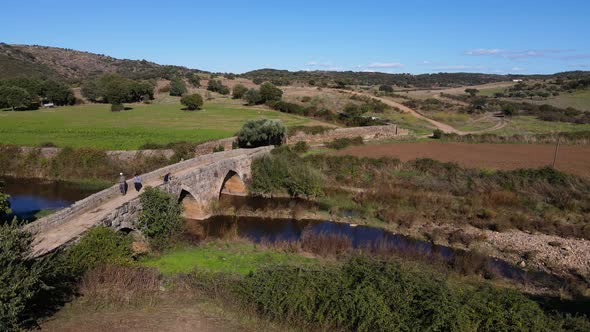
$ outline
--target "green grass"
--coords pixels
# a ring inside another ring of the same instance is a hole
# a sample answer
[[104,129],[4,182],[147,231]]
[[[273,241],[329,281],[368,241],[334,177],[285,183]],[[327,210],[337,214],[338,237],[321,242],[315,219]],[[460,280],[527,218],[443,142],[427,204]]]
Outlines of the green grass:
[[562,122],[552,122],[539,120],[534,116],[514,116],[509,122],[507,126],[499,130],[492,132],[499,135],[530,134],[534,134],[558,132],[567,132],[586,131],[590,130],[590,124],[578,124]]
[[434,127],[428,122],[424,120],[417,118],[411,114],[407,113],[387,112],[381,115],[377,114],[374,116],[385,118],[391,120],[400,127],[404,129],[409,129],[413,134],[418,135],[423,135],[432,133]]
[[558,96],[548,98],[544,100],[516,99],[507,99],[507,100],[527,102],[537,104],[548,104],[557,107],[562,108],[566,108],[571,107],[580,110],[590,111],[590,88],[588,89],[580,90],[570,93],[563,92]]
[[107,150],[133,150],[148,142],[163,144],[179,141],[201,142],[233,136],[247,120],[265,118],[282,120],[286,126],[319,124],[319,122],[306,118],[264,109],[224,103],[206,103],[203,110],[192,112],[183,111],[181,104],[159,104],[149,105],[141,104],[127,105],[133,108],[127,111],[115,113],[109,111],[110,105],[102,105],[98,104],[64,107],[46,110],[19,112],[5,111],[0,113],[0,136],[4,144],[35,146],[49,141],[61,147],[94,147]]
[[142,265],[156,268],[162,273],[166,275],[189,272],[197,269],[212,272],[223,272],[238,273],[244,275],[263,266],[281,264],[290,264],[305,265],[317,263],[317,259],[308,258],[292,253],[285,253],[263,248],[254,244],[246,242],[229,242],[218,240],[220,241],[209,242],[199,246],[189,246],[176,248],[160,256],[146,259],[141,262]]

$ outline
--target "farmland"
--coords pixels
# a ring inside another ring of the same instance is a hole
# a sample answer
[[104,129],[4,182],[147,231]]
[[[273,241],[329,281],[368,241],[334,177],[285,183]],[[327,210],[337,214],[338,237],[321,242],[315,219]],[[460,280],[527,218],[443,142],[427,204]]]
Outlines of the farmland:
[[[359,157],[369,157],[373,158],[386,157],[393,157],[405,161],[421,158],[430,158],[446,162],[455,162],[466,167],[477,167],[487,169],[511,170],[522,168],[532,168],[543,167],[551,164],[555,147],[551,145],[513,144],[481,144],[425,142],[403,143],[372,145],[352,147],[337,152],[336,155],[351,155]],[[590,162],[590,146],[561,146],[556,168],[562,171],[590,178],[590,170],[588,166]]]
[[202,110],[195,112],[183,111],[181,104],[131,104],[129,110],[121,112],[109,112],[110,105],[94,104],[56,108],[45,110],[18,112],[0,112],[0,132],[2,143],[32,146],[48,143],[61,147],[92,147],[108,150],[128,150],[137,149],[147,143],[163,144],[180,141],[200,142],[233,136],[247,120],[264,118],[281,120],[286,126],[311,125],[319,123],[309,119],[260,108],[245,107],[238,104],[222,103],[207,103]]

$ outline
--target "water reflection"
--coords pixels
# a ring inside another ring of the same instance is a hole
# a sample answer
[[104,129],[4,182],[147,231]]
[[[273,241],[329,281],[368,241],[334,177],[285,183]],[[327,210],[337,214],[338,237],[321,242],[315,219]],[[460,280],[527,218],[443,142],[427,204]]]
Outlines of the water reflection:
[[0,178],[0,183],[3,183],[3,191],[11,196],[9,199],[13,213],[9,218],[15,216],[22,220],[34,220],[36,214],[43,210],[57,210],[68,206],[98,191],[81,187],[75,183],[60,181],[53,181],[38,179],[29,179],[8,177]]

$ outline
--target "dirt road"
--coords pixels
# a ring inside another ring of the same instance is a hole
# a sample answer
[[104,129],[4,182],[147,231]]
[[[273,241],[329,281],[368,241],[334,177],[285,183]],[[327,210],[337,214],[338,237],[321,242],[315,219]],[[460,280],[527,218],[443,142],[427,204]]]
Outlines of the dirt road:
[[370,97],[379,100],[384,103],[390,106],[398,108],[404,112],[412,114],[416,118],[424,120],[428,122],[438,129],[446,133],[454,133],[459,135],[463,135],[487,132],[497,130],[504,127],[507,123],[502,119],[498,118],[496,125],[490,128],[478,131],[462,131],[453,127],[449,125],[429,118],[414,110],[402,104],[387,98],[378,97],[365,93],[355,91],[343,90],[335,90],[337,91],[356,95],[360,95]]

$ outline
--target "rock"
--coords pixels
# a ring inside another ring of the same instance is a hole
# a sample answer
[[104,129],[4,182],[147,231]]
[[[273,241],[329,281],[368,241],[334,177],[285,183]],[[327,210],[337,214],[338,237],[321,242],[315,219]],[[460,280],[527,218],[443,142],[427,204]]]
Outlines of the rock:
[[521,261],[519,265],[523,268],[526,267],[526,262],[525,261]]
[[565,246],[561,248],[562,250],[567,251],[571,251],[571,247],[567,246]]

